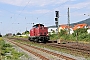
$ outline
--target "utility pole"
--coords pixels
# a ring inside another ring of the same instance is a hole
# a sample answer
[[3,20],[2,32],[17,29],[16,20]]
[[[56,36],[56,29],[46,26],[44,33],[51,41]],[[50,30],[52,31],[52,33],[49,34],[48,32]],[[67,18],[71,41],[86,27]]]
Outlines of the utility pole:
[[26,30],[27,32],[27,28],[26,26]]
[[68,27],[69,25],[68,29],[70,35],[70,19],[69,10],[69,6],[68,9]]

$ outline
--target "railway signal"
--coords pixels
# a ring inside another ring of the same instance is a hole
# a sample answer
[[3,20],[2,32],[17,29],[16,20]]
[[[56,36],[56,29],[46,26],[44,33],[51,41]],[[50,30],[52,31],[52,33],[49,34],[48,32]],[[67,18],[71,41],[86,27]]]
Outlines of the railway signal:
[[58,18],[55,18],[55,22],[57,28],[58,26]]
[[58,24],[59,12],[60,11],[55,11],[56,16],[55,17],[55,23],[58,31],[59,24],[58,26]]
[[55,11],[57,19],[58,17],[59,19],[59,11]]

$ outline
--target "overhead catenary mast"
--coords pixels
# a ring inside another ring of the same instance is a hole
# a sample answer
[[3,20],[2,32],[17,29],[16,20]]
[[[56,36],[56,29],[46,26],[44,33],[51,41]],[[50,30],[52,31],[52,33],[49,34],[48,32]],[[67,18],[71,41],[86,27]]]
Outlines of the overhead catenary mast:
[[69,6],[68,9],[68,27],[69,25],[68,29],[70,35],[70,19],[69,10]]

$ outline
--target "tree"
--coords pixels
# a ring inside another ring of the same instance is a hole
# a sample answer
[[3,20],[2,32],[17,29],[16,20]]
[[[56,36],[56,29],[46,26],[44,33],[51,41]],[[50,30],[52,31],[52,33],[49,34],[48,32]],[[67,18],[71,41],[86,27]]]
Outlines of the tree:
[[29,34],[29,31],[26,30],[26,31],[21,34],[25,34],[23,35],[28,34]]
[[59,34],[61,36],[68,34],[67,33],[67,31],[65,30],[61,30]]
[[22,34],[18,32],[16,35],[20,35]]
[[25,34],[29,34],[29,30],[28,32],[26,29]]
[[15,34],[12,35],[15,36]]
[[1,33],[0,36],[1,37],[2,37]]
[[87,29],[83,28],[78,28],[80,29],[75,30],[73,34],[73,36],[75,36],[77,35],[75,34],[80,35],[84,33],[87,33]]

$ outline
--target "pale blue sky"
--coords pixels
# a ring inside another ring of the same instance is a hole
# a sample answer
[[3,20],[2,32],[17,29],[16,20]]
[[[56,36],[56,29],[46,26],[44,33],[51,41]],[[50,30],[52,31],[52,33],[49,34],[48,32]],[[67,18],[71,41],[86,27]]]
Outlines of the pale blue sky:
[[[90,0],[0,0],[0,30],[1,34],[12,33],[20,32],[24,32],[26,29],[27,27],[27,30],[30,30],[32,26],[31,22],[32,23],[42,23],[46,25],[44,26],[48,26],[55,25],[55,21],[54,20],[55,16],[55,12],[57,9],[60,13],[59,24],[67,24],[67,10],[69,6],[70,10],[70,23],[73,23],[84,20],[90,17],[88,15],[90,14],[89,10],[90,12]],[[86,16],[83,15],[86,14]]]

